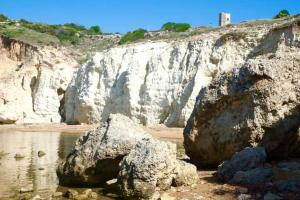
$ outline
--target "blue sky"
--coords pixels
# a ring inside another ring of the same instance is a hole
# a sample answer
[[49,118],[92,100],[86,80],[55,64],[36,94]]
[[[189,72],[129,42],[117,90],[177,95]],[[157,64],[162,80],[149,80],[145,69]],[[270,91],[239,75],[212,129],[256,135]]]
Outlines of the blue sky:
[[218,21],[218,13],[223,11],[232,13],[232,21],[235,23],[246,20],[265,18],[270,18],[280,11],[278,10],[285,9],[289,10],[291,14],[295,14],[300,13],[300,0],[0,0],[0,12],[8,16],[13,19],[18,19],[23,18],[31,21],[58,24],[69,22],[79,23],[88,27],[92,25],[100,25],[104,32],[119,32],[123,33],[138,28],[144,28],[150,30],[158,30],[164,22],[185,22],[189,23],[193,26],[208,25],[217,25]]

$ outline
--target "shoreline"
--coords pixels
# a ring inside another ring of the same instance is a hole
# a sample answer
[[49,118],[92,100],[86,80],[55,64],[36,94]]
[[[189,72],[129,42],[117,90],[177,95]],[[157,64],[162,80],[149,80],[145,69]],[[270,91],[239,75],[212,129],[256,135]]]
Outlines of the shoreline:
[[[94,124],[90,125],[86,124],[80,125],[68,125],[64,123],[42,123],[40,124],[6,124],[0,125],[0,133],[3,132],[19,132],[17,131],[24,132],[59,132],[68,133],[72,134],[72,133],[76,134],[83,133],[87,131],[98,127],[101,124]],[[155,137],[164,140],[168,140],[172,141],[179,142],[183,141],[183,128],[172,127],[160,126],[150,127],[142,126],[143,129],[150,134]]]

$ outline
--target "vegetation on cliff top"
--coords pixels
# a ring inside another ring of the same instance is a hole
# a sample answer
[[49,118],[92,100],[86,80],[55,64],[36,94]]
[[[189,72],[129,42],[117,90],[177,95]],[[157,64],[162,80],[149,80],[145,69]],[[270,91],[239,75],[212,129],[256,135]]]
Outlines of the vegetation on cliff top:
[[191,25],[187,23],[180,23],[169,22],[165,23],[162,27],[161,30],[171,31],[178,32],[184,32],[191,28]]
[[148,32],[144,29],[140,29],[142,28],[135,30],[131,32],[129,32],[121,37],[120,42],[119,40],[119,44],[123,44],[125,43],[137,41],[137,40],[145,38],[145,33]]
[[274,19],[276,19],[284,17],[290,16],[290,14],[288,10],[281,10],[275,17],[274,15]]
[[[0,34],[4,35],[11,38],[18,39],[23,39],[30,43],[45,43],[45,44],[61,42],[62,43],[78,44],[83,37],[87,37],[93,35],[101,35],[102,33],[100,26],[93,26],[88,29],[84,26],[73,23],[69,23],[56,25],[52,25],[43,23],[36,23],[30,22],[24,19],[18,20],[9,20],[5,15],[0,15],[0,22],[2,22],[0,25]],[[22,38],[22,35],[26,35],[26,36]],[[27,41],[26,37],[28,37]]]

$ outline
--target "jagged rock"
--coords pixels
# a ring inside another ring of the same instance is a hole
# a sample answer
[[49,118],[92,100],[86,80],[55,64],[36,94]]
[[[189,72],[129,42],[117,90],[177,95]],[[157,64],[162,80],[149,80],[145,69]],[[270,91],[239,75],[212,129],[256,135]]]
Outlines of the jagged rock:
[[[246,147],[255,146],[264,146],[270,158],[286,158],[290,156],[299,156],[300,136],[297,130],[300,125],[300,69],[299,22],[282,27],[272,30],[261,39],[261,45],[256,47],[253,52],[248,55],[248,59],[241,68],[235,68],[228,72],[219,74],[209,85],[200,90],[193,112],[184,130],[184,141],[186,152],[194,164],[201,166],[216,166],[223,161],[228,159],[236,152],[240,151]],[[268,45],[262,44],[268,40]]]
[[178,160],[177,163],[175,170],[175,177],[172,184],[174,186],[191,185],[198,182],[197,168],[193,165],[181,160]]
[[224,161],[218,168],[217,174],[220,179],[226,182],[230,181],[234,177],[237,172],[242,171],[246,171],[255,168],[263,166],[267,156],[265,151],[264,148],[260,147],[255,147],[257,148],[247,148],[240,152],[234,154],[231,160]]
[[76,190],[70,189],[69,189],[65,192],[64,197],[65,197],[69,199],[75,199],[78,195],[79,194]]
[[234,174],[233,178],[229,180],[229,183],[238,184],[252,184],[265,183],[271,180],[273,176],[273,172],[271,168],[267,168],[259,167],[260,168],[256,168],[245,171],[239,171]]
[[137,125],[128,118],[119,114],[111,115],[107,122],[100,127],[94,130],[88,132],[77,140],[75,146],[64,162],[59,165],[57,172],[60,184],[65,185],[96,185],[117,177],[119,170],[119,163],[125,155],[127,155],[137,142],[143,138],[151,138],[151,136],[145,132],[142,128]]
[[166,190],[170,188],[172,184],[177,186],[182,185],[190,185],[196,183],[198,179],[198,176],[196,171],[196,167],[178,160],[176,158],[176,144],[167,142],[163,142],[153,139],[143,139],[142,141],[138,142],[134,149],[123,159],[120,165],[120,172],[118,176],[118,181],[122,195],[126,198],[134,198],[149,199],[154,195],[156,190]]

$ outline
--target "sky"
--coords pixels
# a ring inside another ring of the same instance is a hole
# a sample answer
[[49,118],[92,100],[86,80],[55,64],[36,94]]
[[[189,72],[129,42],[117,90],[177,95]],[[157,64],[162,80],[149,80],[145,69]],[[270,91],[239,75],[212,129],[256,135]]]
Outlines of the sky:
[[218,26],[218,16],[219,12],[229,12],[232,16],[232,22],[236,23],[247,20],[262,19],[271,18],[281,10],[286,9],[292,14],[296,14],[300,13],[300,0],[0,0],[0,13],[4,14],[12,19],[25,19],[29,21],[49,23],[52,24],[61,24],[71,22],[77,23],[88,27],[95,25],[99,25],[104,32],[114,33],[117,32],[124,33],[139,28],[143,28],[149,30],[158,30],[166,22],[184,22],[189,23],[193,26],[209,25],[214,26]]

